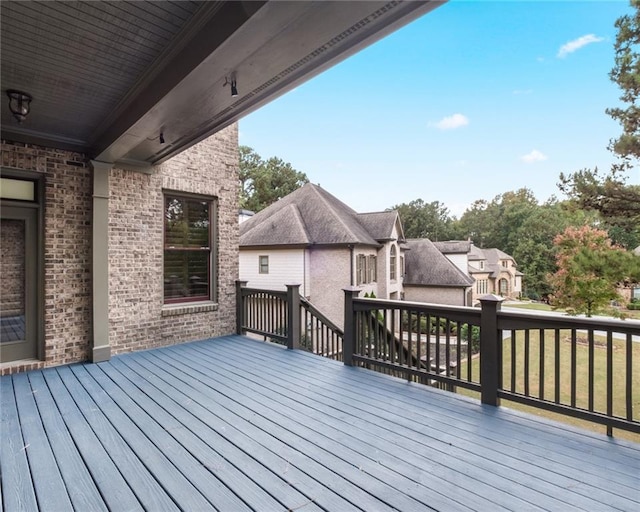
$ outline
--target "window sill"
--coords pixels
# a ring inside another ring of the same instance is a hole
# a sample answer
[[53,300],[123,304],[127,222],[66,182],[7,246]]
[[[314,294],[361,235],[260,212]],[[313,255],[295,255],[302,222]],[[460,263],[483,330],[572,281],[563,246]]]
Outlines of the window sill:
[[201,302],[186,303],[172,304],[165,304],[162,308],[162,317],[178,316],[187,314],[217,311],[218,307],[217,303],[209,301],[205,301]]

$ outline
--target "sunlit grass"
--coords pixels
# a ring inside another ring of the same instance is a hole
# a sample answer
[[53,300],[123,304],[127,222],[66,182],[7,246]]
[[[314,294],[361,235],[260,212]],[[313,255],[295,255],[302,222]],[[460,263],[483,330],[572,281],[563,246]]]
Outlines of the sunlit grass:
[[[551,401],[555,400],[556,372],[555,331],[544,331],[544,378],[540,379],[540,331],[531,331],[529,341],[529,383],[529,395]],[[517,332],[515,343],[509,337],[503,341],[503,389],[522,394],[525,390],[525,344],[523,332]],[[607,413],[607,359],[606,338],[595,335],[593,354],[593,411]],[[612,377],[613,413],[618,416],[626,417],[626,344],[624,340],[613,340]],[[576,406],[585,409],[589,409],[589,350],[586,335],[579,333],[575,352],[576,368],[575,386]],[[559,400],[561,404],[571,405],[571,354],[570,331],[561,331],[559,347]],[[607,431],[604,426],[508,401],[502,400],[502,405],[600,432]],[[640,372],[636,371],[632,376],[632,387],[634,391],[632,406],[634,420],[640,420]],[[615,428],[614,436],[640,442],[640,435]],[[640,343],[632,343],[632,356],[636,370],[640,357]],[[479,381],[479,358],[472,359],[472,380]],[[465,360],[461,366],[461,378],[466,379],[469,364]],[[512,346],[515,347],[515,378],[512,380]],[[459,388],[460,393],[478,398],[478,394]],[[544,389],[544,396],[541,396],[541,383]],[[512,390],[512,382],[515,386]]]

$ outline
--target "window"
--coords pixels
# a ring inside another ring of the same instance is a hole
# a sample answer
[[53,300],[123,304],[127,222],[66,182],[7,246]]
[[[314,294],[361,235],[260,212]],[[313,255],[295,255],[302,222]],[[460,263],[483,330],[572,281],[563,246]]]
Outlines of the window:
[[404,277],[406,273],[405,264],[405,259],[402,255],[400,258],[400,262],[401,276]]
[[392,244],[390,252],[390,279],[395,281],[397,272],[396,268],[397,264],[396,263],[396,246]]
[[481,279],[476,282],[477,293],[480,294],[484,294],[488,293],[488,283],[486,279]]
[[366,259],[367,259],[365,255],[358,255],[357,258],[356,267],[357,285],[359,285],[367,282],[367,274]]
[[508,266],[508,261],[506,260],[501,260],[501,263],[502,267],[507,268]]
[[500,295],[506,296],[509,292],[509,285],[507,280],[503,278],[499,280],[499,285]]
[[369,276],[369,282],[376,282],[377,280],[377,262],[376,257],[375,255],[371,255],[367,258],[369,258],[368,266]]
[[484,269],[484,261],[480,260],[479,263],[479,267],[480,269]]
[[269,274],[269,256],[267,255],[260,255],[259,258],[259,274]]
[[211,276],[215,274],[213,267],[214,263],[214,253],[212,245],[215,214],[215,201],[209,198],[165,194],[164,256],[164,303],[173,303],[206,300],[211,300],[214,296],[214,283]]

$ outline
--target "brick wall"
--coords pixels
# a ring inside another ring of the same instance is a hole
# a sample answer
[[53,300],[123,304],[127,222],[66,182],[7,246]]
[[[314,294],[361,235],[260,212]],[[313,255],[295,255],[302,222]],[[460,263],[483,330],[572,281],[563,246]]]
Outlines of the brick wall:
[[[110,342],[113,353],[147,348],[231,333],[235,328],[235,281],[238,275],[238,182],[237,126],[233,125],[160,166],[150,175],[117,169],[110,171],[109,230]],[[92,329],[91,245],[92,241],[92,177],[89,163],[82,154],[2,140],[2,164],[4,168],[37,171],[45,177],[44,252],[45,281],[44,286],[44,362],[2,364],[1,374],[86,360],[90,357]],[[218,303],[195,307],[167,308],[163,305],[163,275],[162,258],[163,236],[163,188],[218,197]]]
[[[89,341],[91,333],[91,228],[92,183],[91,172],[83,154],[6,141],[2,141],[2,168],[35,171],[43,175],[45,180],[44,219],[45,242],[44,247],[44,363],[37,363],[34,367],[56,365],[85,360],[89,357]],[[3,367],[3,373],[17,369],[33,369],[32,364],[13,367]]]
[[[238,178],[237,126],[233,125],[160,166],[154,174],[149,175],[114,169],[110,173],[109,232],[110,342],[113,354],[232,333],[235,329],[235,281],[238,275]],[[164,211],[163,190],[179,191],[216,197],[218,201],[217,243],[218,251],[218,304],[167,306],[163,305],[163,233]]]

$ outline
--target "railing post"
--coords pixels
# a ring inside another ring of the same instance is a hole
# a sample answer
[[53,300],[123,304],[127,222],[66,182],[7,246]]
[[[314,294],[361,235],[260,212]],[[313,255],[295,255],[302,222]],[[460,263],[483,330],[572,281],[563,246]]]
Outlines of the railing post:
[[300,349],[301,316],[300,299],[299,287],[300,289],[300,284],[292,284],[286,285],[287,289],[287,349]]
[[360,289],[353,286],[342,289],[345,293],[344,326],[343,351],[343,361],[345,365],[353,366],[353,355],[355,347],[355,315],[353,307],[353,299],[358,297]]
[[497,317],[497,313],[500,309],[503,298],[493,295],[486,295],[479,299],[482,307],[481,311],[480,334],[480,369],[481,403],[495,406],[499,405],[498,390],[500,381],[499,377],[502,370],[499,366],[499,349],[501,341],[498,329]]
[[247,282],[246,280],[236,280],[236,334],[240,335],[244,334],[243,326],[244,320],[244,313],[242,292],[242,288],[246,286]]

